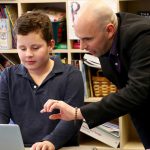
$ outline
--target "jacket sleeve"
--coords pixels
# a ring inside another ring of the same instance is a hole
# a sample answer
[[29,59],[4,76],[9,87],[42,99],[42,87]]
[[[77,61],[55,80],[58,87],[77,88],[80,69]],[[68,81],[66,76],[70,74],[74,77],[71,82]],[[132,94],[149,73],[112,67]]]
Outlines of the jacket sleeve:
[[[80,107],[83,105],[84,99],[84,89],[82,76],[80,71],[76,70],[74,70],[74,71],[70,73],[68,77],[66,86],[65,93],[64,101],[70,105],[76,107]],[[77,121],[76,125],[74,125],[74,121],[66,121],[60,120],[60,121],[51,134],[46,136],[43,140],[48,140],[52,142],[55,146],[56,150],[57,149],[65,145],[71,138],[75,136],[77,138],[78,137],[74,135],[77,135],[81,126],[82,121]],[[76,140],[78,139],[74,139]]]
[[135,39],[130,48],[131,53],[130,54],[130,62],[128,73],[128,80],[126,85],[120,90],[117,93],[111,94],[103,98],[101,101],[94,103],[89,104],[82,107],[81,108],[81,112],[89,126],[91,128],[121,116],[131,112],[134,111],[138,111],[140,108],[145,106],[150,103],[150,102],[148,102],[150,95],[150,34],[146,34],[148,35],[139,36]]
[[5,71],[2,72],[0,76],[0,124],[5,124],[9,123],[10,119],[10,110],[9,101],[9,97],[8,86],[9,86],[7,81],[6,70],[5,68]]

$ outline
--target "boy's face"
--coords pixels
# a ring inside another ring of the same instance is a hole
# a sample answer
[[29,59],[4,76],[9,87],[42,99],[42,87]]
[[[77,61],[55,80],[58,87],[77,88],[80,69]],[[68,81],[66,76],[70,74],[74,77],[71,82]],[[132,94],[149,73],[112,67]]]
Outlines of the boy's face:
[[22,64],[29,70],[27,71],[37,71],[45,67],[47,62],[48,62],[49,58],[49,51],[51,47],[51,46],[47,44],[45,40],[43,40],[40,33],[32,32],[26,35],[17,35],[17,48],[18,54]]

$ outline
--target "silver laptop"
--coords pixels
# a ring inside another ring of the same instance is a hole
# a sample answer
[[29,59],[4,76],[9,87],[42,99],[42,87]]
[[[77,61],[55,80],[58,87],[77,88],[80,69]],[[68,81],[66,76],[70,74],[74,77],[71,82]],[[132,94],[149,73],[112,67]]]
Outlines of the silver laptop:
[[0,124],[0,150],[25,150],[21,134],[19,126],[15,124]]

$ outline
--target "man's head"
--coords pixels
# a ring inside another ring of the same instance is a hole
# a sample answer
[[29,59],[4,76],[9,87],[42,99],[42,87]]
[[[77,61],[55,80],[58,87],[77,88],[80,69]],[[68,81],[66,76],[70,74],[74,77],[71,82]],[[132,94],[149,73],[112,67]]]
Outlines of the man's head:
[[81,9],[79,12],[77,17],[74,23],[75,32],[78,37],[80,38],[81,44],[81,49],[85,49],[87,50],[92,54],[96,56],[100,56],[103,55],[109,51],[111,47],[115,33],[116,33],[118,21],[117,23],[117,17],[116,15],[110,7],[102,0],[93,0],[88,2],[87,2]]
[[40,33],[42,38],[44,39],[48,44],[50,40],[53,39],[53,34],[52,25],[48,16],[45,14],[39,11],[37,11],[33,12],[35,11],[27,13],[26,13],[22,15],[22,16],[18,18],[15,25],[14,30],[15,37],[17,37],[17,35],[26,35],[32,32]]

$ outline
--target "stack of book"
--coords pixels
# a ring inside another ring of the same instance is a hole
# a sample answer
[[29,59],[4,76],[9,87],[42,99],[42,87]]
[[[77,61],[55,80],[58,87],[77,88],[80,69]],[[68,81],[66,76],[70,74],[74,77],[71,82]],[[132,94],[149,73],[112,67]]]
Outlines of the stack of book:
[[93,137],[93,138],[98,140],[114,148],[117,148],[119,146],[120,140],[119,130],[119,126],[113,123],[107,122],[101,125],[91,129],[90,130],[86,122],[84,120],[83,123],[81,127],[80,131],[85,134],[91,136],[89,137]]
[[88,54],[85,54],[83,58],[84,60],[84,64],[88,65],[90,67],[101,69],[101,67],[100,62],[98,57]]

